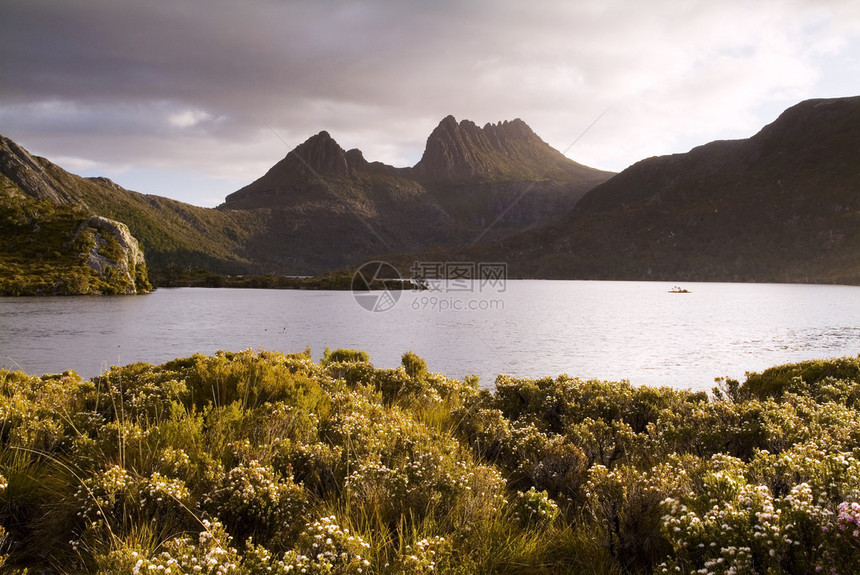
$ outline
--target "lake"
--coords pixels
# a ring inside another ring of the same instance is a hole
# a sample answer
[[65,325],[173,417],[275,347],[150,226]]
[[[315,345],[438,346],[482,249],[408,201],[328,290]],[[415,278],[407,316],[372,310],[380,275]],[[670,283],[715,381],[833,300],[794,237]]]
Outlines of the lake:
[[298,353],[309,345],[316,360],[326,347],[364,349],[376,367],[396,367],[403,353],[412,350],[425,359],[430,370],[458,378],[474,373],[489,387],[499,373],[530,377],[566,375],[611,380],[628,379],[634,384],[710,390],[717,376],[743,377],[745,372],[803,360],[860,354],[860,287],[810,285],[702,283],[685,284],[688,294],[667,293],[673,285],[660,282],[623,282],[508,280],[499,285],[445,282],[429,292],[379,292],[357,299],[350,291],[320,291],[163,288],[145,296],[14,298],[0,298],[0,366],[39,375],[73,369],[86,378],[98,375],[111,366],[141,361],[159,364],[174,358],[220,350],[267,349]]

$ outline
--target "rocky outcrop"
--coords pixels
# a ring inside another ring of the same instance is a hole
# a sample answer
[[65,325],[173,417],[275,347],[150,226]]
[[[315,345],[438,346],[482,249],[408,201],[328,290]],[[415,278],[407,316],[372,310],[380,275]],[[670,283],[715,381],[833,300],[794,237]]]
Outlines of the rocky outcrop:
[[[414,170],[417,177],[426,180],[457,180],[468,179],[493,173],[496,160],[495,156],[500,154],[512,160],[519,159],[509,145],[514,142],[523,143],[538,137],[520,120],[492,125],[488,124],[483,130],[474,123],[465,119],[458,123],[452,115],[444,118],[428,138],[423,156]],[[508,125],[519,128],[515,130],[509,130]]]
[[149,292],[151,288],[148,282],[144,255],[137,242],[125,224],[99,216],[93,216],[81,223],[72,241],[84,247],[88,266],[104,280],[113,286],[117,293],[132,294]]

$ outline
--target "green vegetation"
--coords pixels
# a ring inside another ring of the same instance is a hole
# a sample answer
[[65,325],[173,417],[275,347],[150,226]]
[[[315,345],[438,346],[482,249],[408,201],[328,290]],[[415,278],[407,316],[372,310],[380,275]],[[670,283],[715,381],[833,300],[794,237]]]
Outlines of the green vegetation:
[[[104,274],[100,274],[88,265],[88,253],[97,246],[91,229],[75,236],[81,225],[90,215],[81,206],[61,205],[48,200],[40,201],[16,192],[10,185],[0,185],[0,295],[67,295],[128,293],[130,280],[108,268]],[[97,253],[115,262],[124,256],[122,248],[114,237],[107,233],[105,244],[97,249]],[[133,289],[142,292],[151,290],[145,265],[133,266],[135,273]]]
[[96,214],[125,223],[146,253],[149,266],[154,270],[169,266],[202,267],[218,273],[243,273],[249,269],[249,262],[239,253],[241,244],[248,236],[246,229],[253,229],[253,220],[242,213],[223,213],[217,210],[198,207],[162,197],[146,195],[124,189],[105,178],[81,178],[68,173],[46,160],[43,165],[45,172],[66,189],[75,190],[75,195],[87,208],[91,214]]
[[559,377],[533,380],[499,376],[494,391],[479,388],[475,378],[458,381],[428,372],[425,361],[409,351],[397,369],[375,369],[364,351],[328,350],[318,364],[305,354],[244,351],[178,359],[162,365],[136,364],[116,368],[87,382],[73,372],[39,377],[0,370],[0,553],[6,572],[259,574],[266,573],[794,573],[856,573],[860,568],[860,357],[779,366],[741,381],[722,381],[712,394]]

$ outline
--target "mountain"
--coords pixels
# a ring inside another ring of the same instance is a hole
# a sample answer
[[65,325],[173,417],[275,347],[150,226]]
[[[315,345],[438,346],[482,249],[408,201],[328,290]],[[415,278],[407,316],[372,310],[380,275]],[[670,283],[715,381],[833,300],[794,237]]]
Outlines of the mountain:
[[[0,136],[0,211],[4,250],[0,257],[6,276],[20,275],[39,252],[50,269],[75,269],[90,257],[74,239],[82,223],[97,215],[126,225],[145,253],[148,265],[159,270],[199,268],[221,273],[313,274],[355,265],[369,258],[401,256],[395,261],[506,261],[514,277],[691,281],[828,282],[860,284],[860,97],[802,101],[749,139],[711,142],[681,154],[644,159],[616,175],[579,165],[546,144],[521,120],[479,126],[447,116],[429,136],[422,159],[413,167],[399,168],[365,160],[360,150],[343,150],[327,132],[321,132],[297,147],[259,179],[231,195],[216,209],[200,208],[169,199],[126,190],[104,178],[80,178]],[[39,289],[56,290],[56,281]]]
[[0,180],[10,193],[3,196],[1,207],[19,211],[23,202],[41,202],[62,210],[69,226],[97,215],[125,224],[140,244],[150,268],[166,281],[193,268],[224,274],[259,273],[293,275],[317,274],[356,265],[368,258],[457,244],[483,238],[500,238],[553,221],[575,204],[585,191],[613,175],[574,163],[539,139],[522,120],[477,127],[474,123],[447,118],[430,135],[423,158],[414,168],[398,168],[366,160],[358,149],[344,151],[328,133],[323,131],[296,147],[259,179],[228,196],[218,209],[201,208],[155,195],[145,195],[125,189],[106,178],[82,178],[30,153],[10,140],[0,137]]
[[543,141],[520,119],[480,127],[468,120],[457,122],[451,115],[442,120],[429,137],[421,160],[407,172],[428,189],[465,230],[469,240],[499,238],[552,221],[572,208],[584,193],[615,174],[581,165],[569,159]]
[[485,237],[501,238],[550,222],[571,208],[588,189],[609,178],[613,174],[577,164],[543,142],[521,119],[479,127],[468,121],[458,122],[449,115],[430,135],[421,161],[412,168],[397,168],[377,162],[368,163],[358,149],[346,151],[326,132],[321,132],[295,148],[258,180],[228,196],[218,210],[227,213],[255,210],[261,223],[247,241],[247,256],[266,269],[290,270],[294,273],[318,273],[389,254],[421,251],[433,246],[452,245]]
[[468,257],[504,258],[515,275],[526,277],[692,281],[824,282],[860,284],[860,97],[804,101],[781,114],[778,119],[748,139],[712,142],[681,154],[650,158],[636,163],[604,183],[591,189],[561,221],[469,252]]
[[358,149],[344,151],[325,130],[297,147],[259,179],[230,195],[218,209],[221,213],[230,214],[253,211],[262,224],[247,239],[246,254],[263,268],[298,274],[319,273],[354,264],[369,256],[407,250],[413,250],[457,240],[452,219],[423,187],[394,168],[378,163],[368,163]]

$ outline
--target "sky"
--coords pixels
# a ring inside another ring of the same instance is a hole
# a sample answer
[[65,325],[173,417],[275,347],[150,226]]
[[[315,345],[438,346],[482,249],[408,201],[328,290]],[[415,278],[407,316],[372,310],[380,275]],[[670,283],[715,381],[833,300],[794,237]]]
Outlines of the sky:
[[0,134],[76,174],[106,176],[129,189],[210,207],[257,178],[304,140],[325,129],[344,149],[360,148],[366,159],[403,167],[416,164],[433,129],[447,114],[482,125],[520,117],[545,141],[579,163],[616,172],[645,157],[686,151],[711,140],[750,137],[787,108],[805,99],[860,95],[860,3],[856,0],[352,0],[0,0]]

